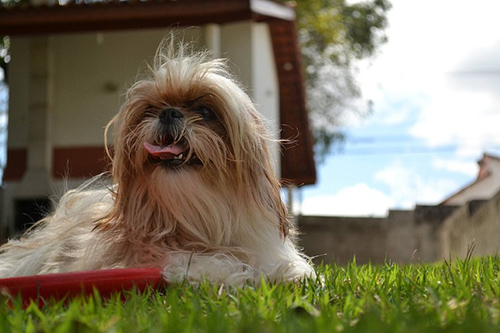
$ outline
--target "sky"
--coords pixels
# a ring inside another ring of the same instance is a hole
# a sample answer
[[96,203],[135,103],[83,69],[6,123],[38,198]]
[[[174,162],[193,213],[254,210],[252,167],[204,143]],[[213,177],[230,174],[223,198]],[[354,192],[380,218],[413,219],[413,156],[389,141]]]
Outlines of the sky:
[[500,8],[499,0],[392,0],[393,6],[388,15],[389,26],[386,31],[389,40],[372,59],[359,63],[358,81],[362,89],[363,99],[374,101],[374,113],[367,117],[350,120],[345,127],[349,139],[340,152],[330,155],[323,164],[317,165],[318,183],[313,186],[306,186],[295,197],[295,212],[307,215],[385,216],[389,209],[412,209],[417,205],[435,205],[476,179],[478,168],[477,162],[485,152],[500,156]]

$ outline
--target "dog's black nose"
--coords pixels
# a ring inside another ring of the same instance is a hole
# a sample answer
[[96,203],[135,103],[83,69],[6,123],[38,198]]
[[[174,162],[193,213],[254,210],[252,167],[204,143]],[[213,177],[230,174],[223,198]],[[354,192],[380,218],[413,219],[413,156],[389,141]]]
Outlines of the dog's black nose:
[[162,123],[167,124],[171,123],[174,119],[178,119],[183,118],[183,114],[178,110],[174,108],[167,108],[160,113],[159,118]]

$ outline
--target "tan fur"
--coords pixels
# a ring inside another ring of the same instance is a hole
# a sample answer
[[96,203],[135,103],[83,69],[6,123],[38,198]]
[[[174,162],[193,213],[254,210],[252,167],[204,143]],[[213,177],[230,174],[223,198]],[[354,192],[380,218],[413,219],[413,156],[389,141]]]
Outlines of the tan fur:
[[[298,251],[288,235],[289,225],[287,213],[280,196],[278,180],[272,168],[266,129],[251,100],[228,73],[225,63],[220,60],[208,60],[207,54],[190,52],[185,45],[175,46],[171,37],[159,50],[149,74],[133,85],[127,93],[125,103],[110,124],[114,125],[115,135],[113,149],[112,180],[115,185],[111,189],[102,188],[98,179],[64,195],[54,213],[21,240],[13,240],[3,247],[0,256],[0,277],[67,271],[144,266],[164,266],[165,278],[171,282],[189,281],[195,284],[206,278],[215,283],[241,284],[247,282],[259,282],[262,274],[272,281],[295,280],[315,274],[306,257]],[[183,115],[183,125],[175,130],[175,140],[185,140],[189,145],[188,158],[196,156],[203,165],[166,168],[152,162],[143,142],[154,142],[162,133],[157,113],[164,108],[177,108]],[[192,104],[204,104],[216,113],[217,121],[207,123],[192,108]]]

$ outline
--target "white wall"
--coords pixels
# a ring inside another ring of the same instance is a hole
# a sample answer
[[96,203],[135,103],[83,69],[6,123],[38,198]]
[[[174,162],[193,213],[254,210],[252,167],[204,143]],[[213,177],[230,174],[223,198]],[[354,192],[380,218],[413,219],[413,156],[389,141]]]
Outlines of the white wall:
[[25,148],[27,145],[27,126],[28,128],[27,117],[29,104],[30,68],[30,45],[31,39],[27,38],[11,38],[11,44],[10,51],[12,56],[9,65],[9,93],[8,130],[8,138],[7,140],[9,148]]
[[278,143],[279,135],[280,116],[279,111],[279,87],[277,74],[277,70],[275,65],[273,49],[269,28],[267,24],[261,23],[257,23],[253,24],[252,43],[254,46],[254,52],[252,53],[253,75],[252,81],[253,93],[253,97],[258,109],[263,115],[267,122],[267,126],[274,140],[272,147],[275,163],[275,170],[279,175],[280,167],[280,144]]
[[258,111],[262,114],[272,138],[276,141],[272,143],[272,152],[274,156],[277,173],[279,173],[279,144],[277,140],[279,139],[279,90],[278,81],[269,29],[266,23],[255,23],[247,21],[224,25],[221,30],[221,47],[222,57],[230,58],[230,65],[235,74],[240,80],[256,104]]
[[[123,100],[120,96],[133,84],[142,66],[143,70],[146,62],[150,62],[154,56],[159,44],[166,35],[167,30],[157,30],[96,34],[69,35],[53,37],[51,41],[54,51],[56,64],[55,83],[56,95],[54,101],[54,134],[53,143],[57,146],[90,145],[103,145],[103,130],[108,121],[117,113]],[[185,37],[187,41],[198,38],[200,33],[200,29],[189,29]]]

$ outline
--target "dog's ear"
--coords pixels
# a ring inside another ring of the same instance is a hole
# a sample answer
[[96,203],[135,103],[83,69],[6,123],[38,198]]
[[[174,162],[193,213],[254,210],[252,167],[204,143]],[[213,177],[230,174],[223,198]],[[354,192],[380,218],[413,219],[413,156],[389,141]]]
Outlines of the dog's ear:
[[271,209],[273,211],[277,214],[280,234],[284,238],[288,236],[292,228],[292,224],[290,223],[289,214],[287,208],[283,202],[280,191],[281,187],[279,180],[276,175],[274,169],[270,168],[264,170],[269,188],[270,193],[268,198]]
[[279,184],[275,185],[273,200],[275,208],[279,218],[279,228],[281,236],[285,239],[289,234],[292,228],[292,224],[290,222],[288,211],[281,197]]
[[239,172],[245,188],[249,191],[254,193],[247,194],[256,200],[258,205],[275,216],[276,226],[284,239],[289,234],[291,227],[287,209],[282,200],[280,192],[280,183],[272,159],[273,158],[269,143],[274,140],[267,135],[268,131],[263,121],[248,97],[241,107],[246,109],[242,116],[247,117],[244,122],[239,123],[239,141],[232,145],[240,145],[236,148],[235,158],[237,162],[237,172]]

